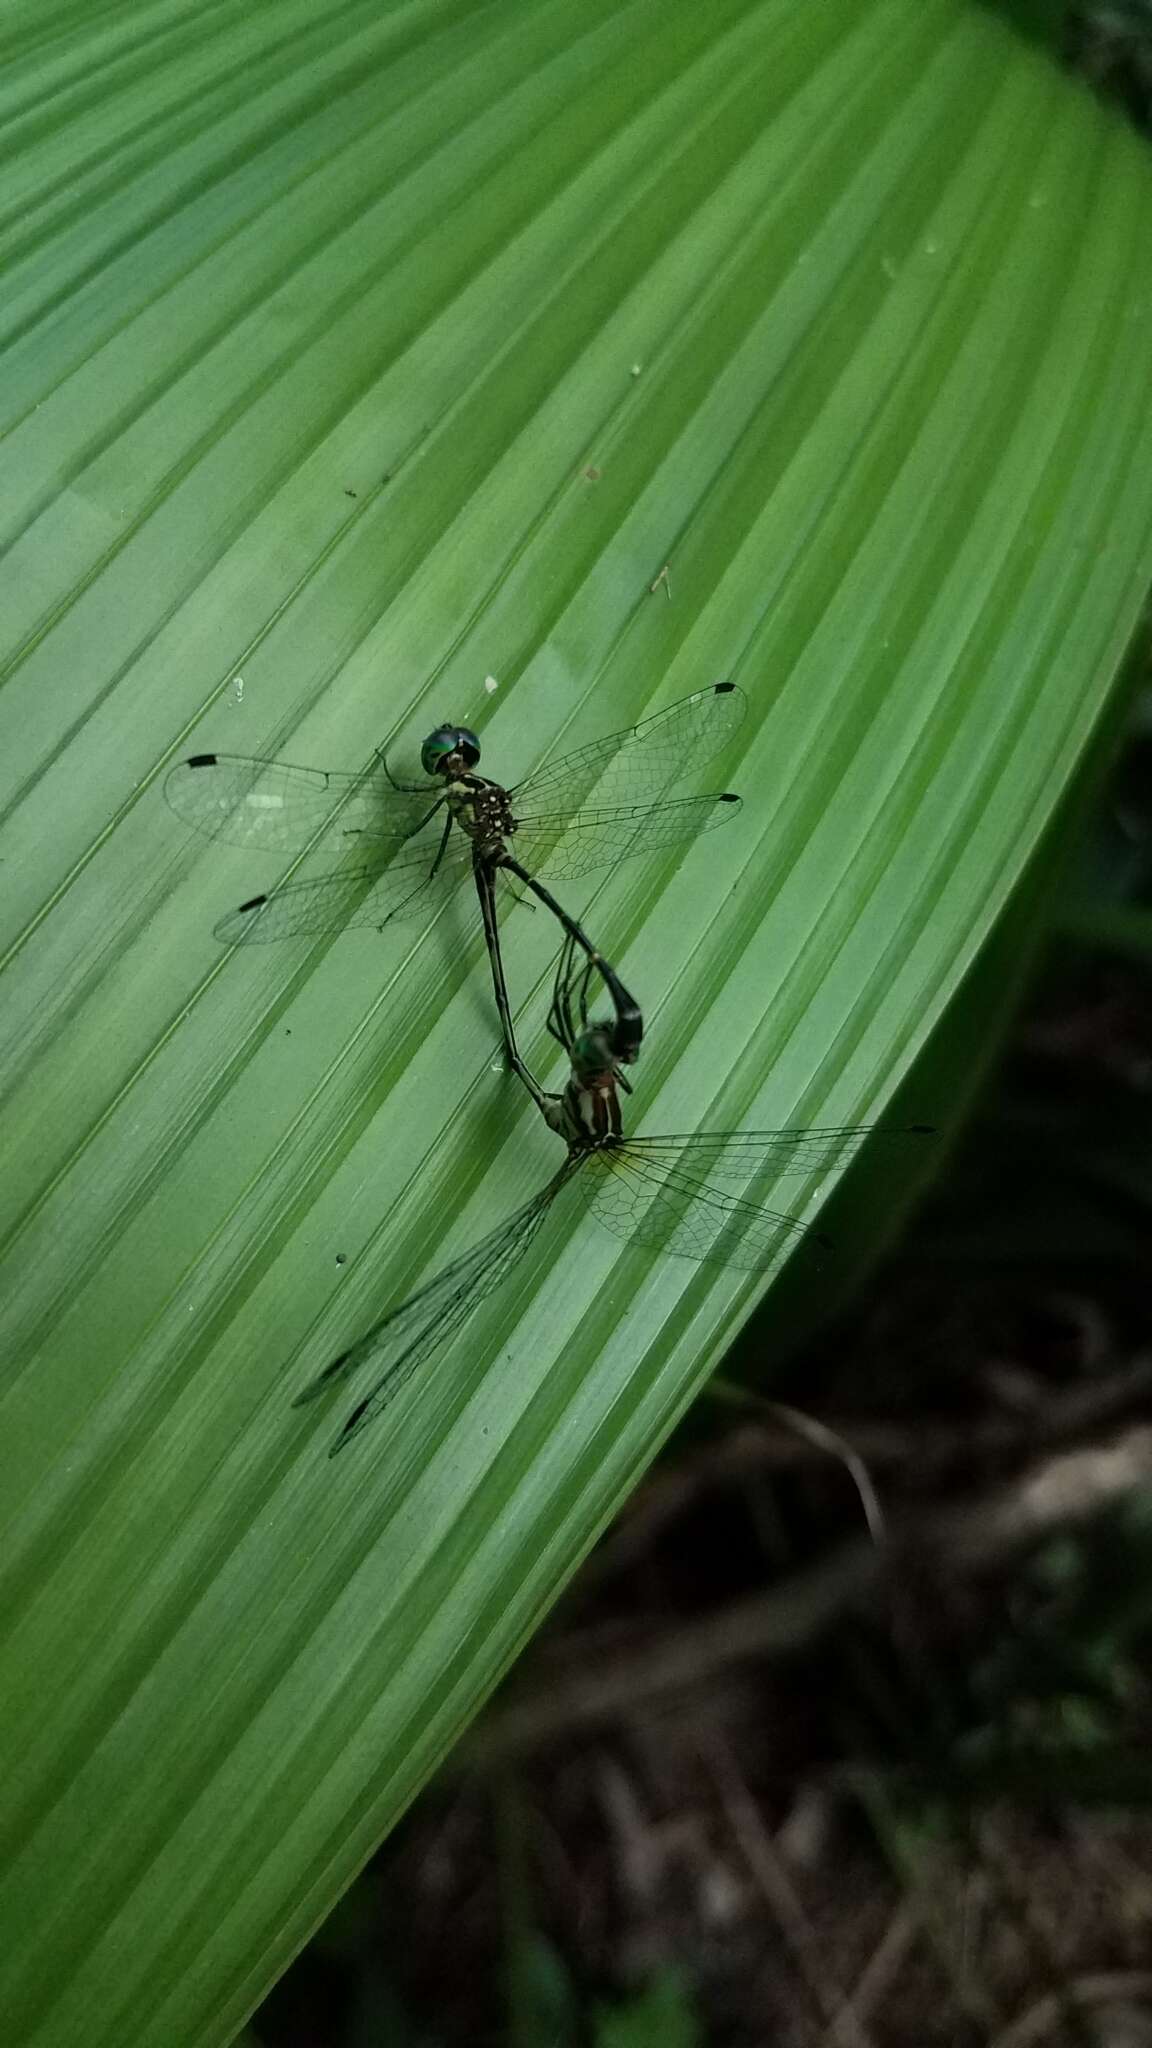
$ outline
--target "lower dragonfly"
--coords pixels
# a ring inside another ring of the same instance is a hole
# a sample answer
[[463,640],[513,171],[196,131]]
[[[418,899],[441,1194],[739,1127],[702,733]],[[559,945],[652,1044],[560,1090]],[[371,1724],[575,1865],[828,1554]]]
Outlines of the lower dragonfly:
[[771,1166],[781,1173],[809,1172],[840,1164],[869,1142],[901,1147],[932,1132],[931,1125],[855,1127],[628,1137],[623,1134],[618,1088],[627,1085],[620,1066],[635,1056],[626,1023],[590,1023],[586,1009],[593,962],[576,971],[575,943],[569,936],[560,956],[548,1024],[571,1064],[564,1092],[546,1097],[543,1114],[567,1147],[565,1160],[543,1187],[502,1223],[395,1309],[390,1310],[297,1396],[294,1405],[306,1404],[367,1365],[377,1368],[374,1380],[329,1449],[332,1457],[373,1421],[436,1351],[450,1340],[524,1258],[553,1204],[571,1182],[577,1186],[593,1216],[621,1238],[667,1253],[754,1271],[766,1270],[784,1249],[800,1245],[827,1252],[828,1241],[799,1220],[757,1204],[712,1183],[728,1181],[745,1185],[758,1170]]
[[[603,976],[619,1013],[627,995],[580,925],[512,849],[513,844],[554,877],[574,879],[621,859],[690,840],[737,815],[741,799],[730,793],[668,799],[666,787],[720,750],[745,716],[746,700],[736,685],[726,680],[687,696],[652,717],[547,764],[510,789],[474,772],[482,752],[477,734],[459,725],[440,725],[424,742],[420,757],[428,782],[414,785],[395,782],[382,755],[376,768],[357,776],[310,769],[270,760],[212,753],[194,755],[172,769],[165,782],[166,800],[179,817],[207,835],[235,844],[276,849],[332,843],[365,851],[360,863],[317,878],[290,882],[251,898],[218,922],[215,934],[226,943],[277,940],[368,925],[380,930],[401,917],[431,914],[441,889],[471,873],[478,893],[497,1006],[509,1061],[543,1111],[544,1095],[518,1052],[498,937],[496,880],[510,876],[543,903]],[[444,825],[437,847],[414,849],[408,842],[443,809]],[[580,808],[593,783],[599,784],[600,805]]]

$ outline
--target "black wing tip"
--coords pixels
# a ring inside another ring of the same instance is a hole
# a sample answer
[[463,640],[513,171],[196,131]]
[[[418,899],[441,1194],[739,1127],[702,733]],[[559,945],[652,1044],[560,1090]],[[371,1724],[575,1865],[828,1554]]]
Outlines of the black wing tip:
[[927,1123],[917,1123],[909,1127],[911,1135],[934,1135],[938,1134],[938,1127],[932,1125]]
[[737,686],[732,680],[726,680],[718,683],[713,686],[714,695],[727,694],[734,692]]
[[214,753],[204,753],[187,758],[183,765],[188,768],[193,769],[211,767],[218,765],[219,757]]
[[732,803],[739,804],[742,800],[738,794],[729,792],[724,792],[718,796],[717,801],[725,803]]
[[253,912],[267,903],[269,899],[266,892],[249,899],[240,905],[233,914],[237,916]]

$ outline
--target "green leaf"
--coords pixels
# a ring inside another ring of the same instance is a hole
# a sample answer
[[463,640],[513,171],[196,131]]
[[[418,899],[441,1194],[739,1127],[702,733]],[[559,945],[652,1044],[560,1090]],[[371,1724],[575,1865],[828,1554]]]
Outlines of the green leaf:
[[698,2048],[704,2038],[697,2023],[687,1991],[676,1971],[669,1969],[659,1975],[627,2004],[601,2009],[595,2029],[596,2048]]
[[[432,928],[220,953],[212,922],[281,870],[182,831],[160,797],[167,766],[202,747],[357,769],[383,744],[404,766],[445,716],[483,727],[486,766],[508,778],[727,674],[746,690],[751,714],[716,772],[746,797],[741,819],[689,853],[627,864],[570,900],[643,1001],[650,1026],[632,1112],[641,1131],[847,1122],[883,1114],[1018,890],[1107,707],[1152,563],[1152,188],[1144,146],[1033,47],[967,0],[739,0],[479,6],[288,0],[204,10],[17,8],[6,19],[3,353],[5,574],[2,720],[3,1612],[0,2007],[14,2043],[163,2046],[227,2041],[493,1686],[764,1292],[761,1282],[618,1245],[569,1204],[433,1372],[334,1465],[322,1456],[342,1412],[289,1405],[320,1364],[554,1170],[556,1146],[501,1068],[477,920],[463,900]],[[554,939],[544,915],[510,909],[507,962],[526,1052],[539,1061]],[[818,1189],[796,1183],[785,1198],[807,1217]]]

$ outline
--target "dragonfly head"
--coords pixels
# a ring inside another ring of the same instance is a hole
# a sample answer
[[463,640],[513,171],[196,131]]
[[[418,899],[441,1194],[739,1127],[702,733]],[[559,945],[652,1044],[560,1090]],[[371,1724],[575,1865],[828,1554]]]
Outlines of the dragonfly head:
[[593,1083],[602,1076],[621,1083],[630,1092],[629,1085],[619,1071],[620,1063],[631,1064],[637,1056],[637,1048],[631,1044],[617,1045],[614,1025],[607,1023],[593,1023],[587,1025],[575,1038],[569,1050],[569,1057],[575,1076],[583,1084]]
[[451,725],[441,725],[426,738],[421,748],[421,760],[424,771],[430,776],[440,773],[450,774],[474,768],[480,758],[481,749],[478,737],[470,729]]

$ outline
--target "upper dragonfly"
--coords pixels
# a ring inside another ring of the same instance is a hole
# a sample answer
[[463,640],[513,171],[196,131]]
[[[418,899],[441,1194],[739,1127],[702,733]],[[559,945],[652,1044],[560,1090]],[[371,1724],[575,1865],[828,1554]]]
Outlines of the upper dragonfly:
[[661,1252],[756,1271],[767,1270],[787,1249],[829,1250],[828,1241],[800,1220],[739,1193],[759,1171],[809,1173],[842,1164],[868,1143],[900,1149],[928,1134],[931,1127],[876,1125],[630,1137],[623,1132],[618,1088],[628,1085],[621,1069],[636,1056],[627,1022],[590,1023],[586,1005],[594,964],[576,970],[573,939],[568,937],[558,965],[548,1028],[564,1049],[571,1068],[562,1094],[546,1096],[542,1114],[566,1145],[566,1159],[530,1199],[403,1302],[385,1314],[302,1390],[294,1405],[307,1403],[366,1365],[376,1368],[367,1391],[351,1412],[331,1448],[332,1456],[359,1434],[522,1260],[558,1196],[573,1182],[593,1215],[614,1234]]
[[[541,867],[557,878],[573,879],[623,858],[687,841],[737,815],[741,799],[730,793],[668,799],[665,788],[720,751],[745,716],[746,700],[737,686],[726,680],[685,697],[652,717],[547,764],[510,789],[475,772],[481,750],[478,735],[463,726],[442,725],[427,737],[420,753],[427,783],[397,783],[384,760],[364,774],[341,774],[264,759],[212,753],[196,754],[169,771],[165,797],[178,816],[209,836],[245,846],[281,850],[331,842],[363,858],[317,879],[291,881],[247,900],[214,927],[222,942],[266,941],[369,925],[381,930],[395,918],[431,914],[437,889],[473,874],[479,897],[495,992],[509,1059],[540,1107],[545,1098],[517,1050],[498,939],[495,877],[501,872],[514,877],[553,912],[567,935],[603,973],[619,1015],[627,995],[587,935],[531,869]],[[437,845],[414,848],[408,842],[443,809],[445,822]],[[594,808],[581,808],[594,783],[600,800]],[[634,1037],[639,1045],[639,1012],[635,1012]]]

